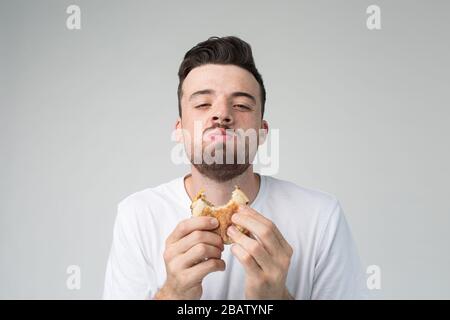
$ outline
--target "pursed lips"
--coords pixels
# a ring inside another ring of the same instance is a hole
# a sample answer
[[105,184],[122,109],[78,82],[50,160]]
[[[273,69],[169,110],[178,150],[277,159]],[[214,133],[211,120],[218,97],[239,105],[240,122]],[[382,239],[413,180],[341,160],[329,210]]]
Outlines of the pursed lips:
[[207,141],[213,141],[220,140],[220,141],[232,139],[230,138],[234,137],[234,134],[232,129],[217,128],[212,130],[206,134],[205,139]]

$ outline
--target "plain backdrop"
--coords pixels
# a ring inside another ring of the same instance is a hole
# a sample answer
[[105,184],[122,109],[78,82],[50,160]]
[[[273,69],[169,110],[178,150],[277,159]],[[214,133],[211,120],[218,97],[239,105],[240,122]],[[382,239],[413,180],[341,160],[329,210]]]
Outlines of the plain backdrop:
[[[450,5],[448,1],[172,1],[10,1],[0,0],[0,298],[62,299],[101,298],[106,263],[110,248],[117,203],[131,193],[166,182],[187,172],[189,166],[172,164],[170,153],[175,144],[170,138],[177,115],[177,70],[185,51],[211,36],[237,35],[250,43],[267,89],[266,120],[280,135],[280,168],[274,176],[304,186],[335,194],[341,201],[365,266],[379,265],[382,288],[375,293],[381,298],[450,298],[450,204],[449,200],[450,160],[449,135]],[[375,3],[381,7],[381,30],[368,31],[366,7]],[[68,30],[66,9],[71,3],[81,7],[81,30]],[[81,268],[81,290],[68,290],[66,268],[75,264]]]

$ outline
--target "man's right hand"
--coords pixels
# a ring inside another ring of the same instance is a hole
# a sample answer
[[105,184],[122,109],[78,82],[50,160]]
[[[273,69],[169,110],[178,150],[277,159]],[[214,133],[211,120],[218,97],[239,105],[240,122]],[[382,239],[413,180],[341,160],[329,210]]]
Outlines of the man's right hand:
[[217,271],[221,271],[225,270],[225,262],[221,259],[221,254],[224,249],[224,245],[221,236],[211,231],[218,227],[218,219],[209,217],[193,217],[180,222],[166,240],[166,245],[163,257],[165,262],[167,276],[166,281],[162,288],[155,294],[155,299],[200,299],[202,292],[202,280],[208,274]]

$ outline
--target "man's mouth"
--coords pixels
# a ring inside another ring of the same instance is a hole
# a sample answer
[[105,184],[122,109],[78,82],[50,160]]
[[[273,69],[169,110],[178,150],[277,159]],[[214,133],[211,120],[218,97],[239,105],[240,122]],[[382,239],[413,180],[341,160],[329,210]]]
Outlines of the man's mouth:
[[231,129],[217,128],[216,128],[207,133],[205,137],[205,141],[226,141],[232,139],[235,135]]

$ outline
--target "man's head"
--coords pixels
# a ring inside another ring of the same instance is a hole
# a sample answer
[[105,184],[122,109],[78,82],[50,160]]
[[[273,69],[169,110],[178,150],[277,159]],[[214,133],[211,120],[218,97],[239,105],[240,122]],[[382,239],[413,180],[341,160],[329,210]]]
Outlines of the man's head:
[[[176,129],[183,129],[183,139],[187,153],[193,165],[202,174],[217,181],[227,181],[243,173],[251,164],[256,153],[258,144],[264,142],[264,136],[260,140],[259,130],[263,129],[267,133],[268,126],[263,117],[265,100],[266,96],[263,81],[255,66],[250,45],[240,39],[235,37],[213,37],[198,44],[186,53],[178,73],[180,82],[178,87],[179,115],[176,125]],[[211,155],[223,154],[223,163],[194,162],[194,148],[200,149],[203,155],[205,150],[213,150]],[[238,133],[256,131],[256,145],[248,146],[249,140]],[[237,160],[240,143],[245,143],[245,163]],[[229,158],[225,160],[226,153],[232,151],[234,161],[230,163]],[[231,135],[223,135],[222,129],[227,129]],[[195,126],[200,126],[200,134],[195,130]]]
[[251,46],[246,42],[234,36],[226,37],[211,37],[207,40],[199,43],[188,51],[185,55],[178,72],[179,82],[177,93],[178,99],[179,116],[182,117],[182,111],[181,102],[183,94],[182,86],[184,81],[188,75],[193,69],[207,64],[230,65],[234,65],[246,70],[251,73],[260,86],[261,116],[263,119],[266,97],[266,93],[262,77],[257,69],[253,58]]

